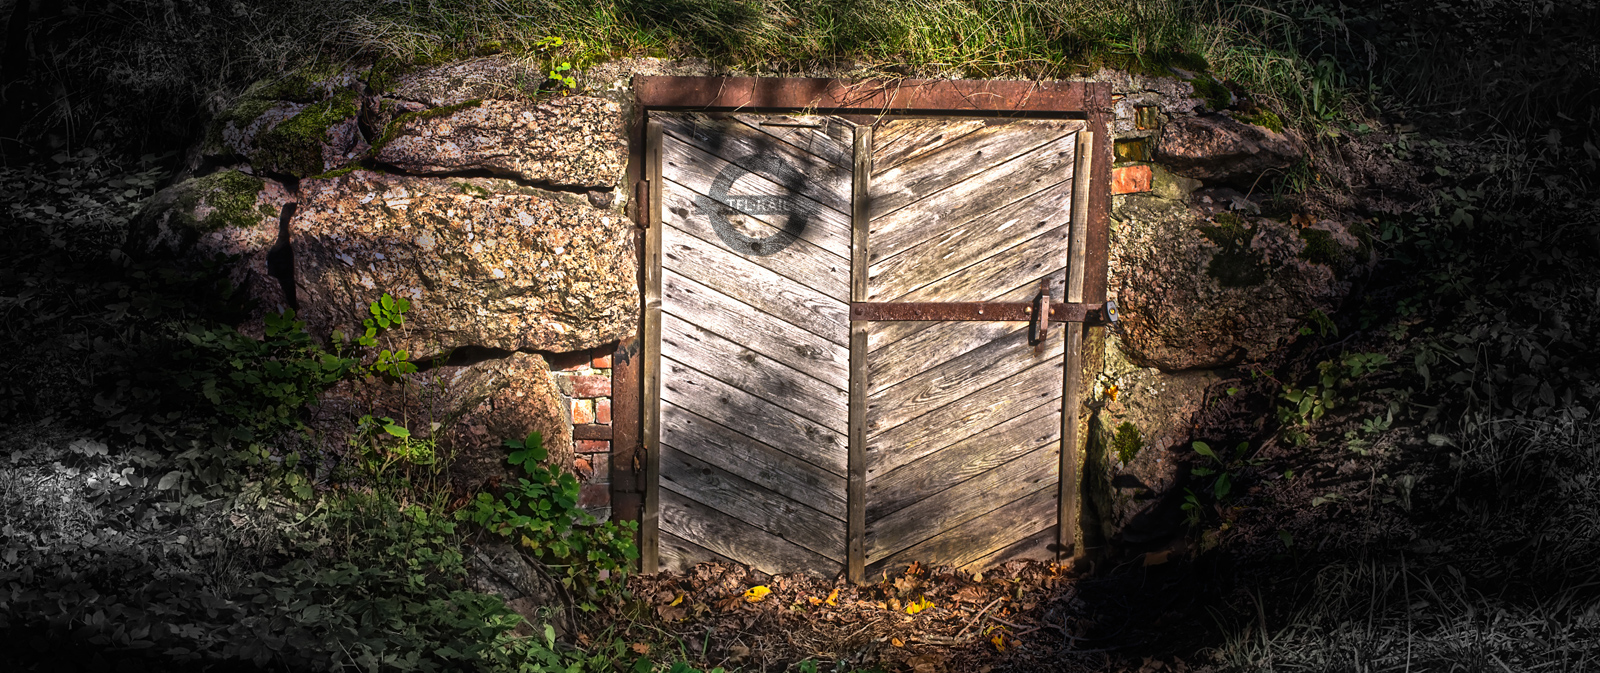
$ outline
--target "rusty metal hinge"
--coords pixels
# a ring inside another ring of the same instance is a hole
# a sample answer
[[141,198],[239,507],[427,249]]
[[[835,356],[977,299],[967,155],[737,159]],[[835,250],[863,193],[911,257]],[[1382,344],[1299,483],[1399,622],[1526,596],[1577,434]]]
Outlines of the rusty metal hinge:
[[650,218],[651,210],[649,201],[650,183],[649,179],[641,179],[636,185],[635,203],[637,210],[636,220],[640,228],[647,229],[651,226]]

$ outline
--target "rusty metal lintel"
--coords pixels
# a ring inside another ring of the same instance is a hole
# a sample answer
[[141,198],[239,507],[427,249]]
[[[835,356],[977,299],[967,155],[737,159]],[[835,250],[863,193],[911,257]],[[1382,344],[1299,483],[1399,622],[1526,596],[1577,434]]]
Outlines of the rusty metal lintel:
[[[851,320],[856,321],[1032,321],[1034,302],[857,302],[851,304]],[[1050,322],[1083,322],[1089,324],[1100,324],[1106,322],[1104,305],[1099,303],[1051,303]]]

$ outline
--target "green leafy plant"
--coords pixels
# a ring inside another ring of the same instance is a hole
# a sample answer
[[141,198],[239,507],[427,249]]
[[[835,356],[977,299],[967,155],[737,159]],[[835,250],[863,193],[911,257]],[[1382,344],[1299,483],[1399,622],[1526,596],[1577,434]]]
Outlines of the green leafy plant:
[[456,513],[458,519],[472,522],[495,534],[517,541],[548,565],[566,571],[560,582],[568,588],[587,592],[578,607],[591,611],[597,609],[594,600],[619,590],[620,585],[613,579],[626,574],[639,554],[633,538],[636,522],[606,522],[597,525],[593,516],[578,506],[579,484],[573,475],[541,464],[548,456],[540,433],[533,432],[523,439],[506,440],[505,445],[511,450],[508,461],[526,473],[500,494],[479,493],[470,504]]
[[1191,475],[1198,477],[1211,477],[1210,494],[1218,501],[1224,501],[1231,495],[1234,482],[1241,470],[1261,464],[1259,459],[1248,458],[1249,442],[1241,442],[1232,450],[1215,451],[1204,441],[1195,441],[1191,444],[1195,453],[1207,459],[1207,465],[1191,468]]
[[1349,389],[1354,382],[1378,371],[1390,363],[1388,356],[1381,353],[1355,353],[1319,363],[1317,383],[1303,388],[1286,387],[1280,396],[1288,405],[1278,407],[1278,420],[1287,426],[1283,431],[1286,438],[1298,446],[1309,440],[1304,430],[1323,418],[1327,412],[1338,407],[1342,401],[1340,391]]

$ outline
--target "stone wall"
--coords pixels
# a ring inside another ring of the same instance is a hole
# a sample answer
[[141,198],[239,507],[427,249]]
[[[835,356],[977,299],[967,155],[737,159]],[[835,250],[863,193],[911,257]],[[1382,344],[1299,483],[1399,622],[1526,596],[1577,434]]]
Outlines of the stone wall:
[[[625,181],[632,99],[629,83],[635,74],[734,75],[700,62],[624,58],[581,73],[577,92],[552,98],[533,89],[542,81],[535,63],[492,57],[438,66],[394,78],[367,70],[304,73],[254,87],[219,117],[191,163],[191,178],[161,193],[140,221],[143,245],[190,255],[237,254],[232,277],[268,311],[291,306],[319,338],[358,329],[368,304],[387,292],[413,301],[408,324],[385,339],[429,367],[412,378],[409,398],[394,383],[353,383],[332,390],[313,415],[318,440],[333,448],[347,444],[353,418],[372,410],[414,419],[413,430],[457,452],[455,487],[466,492],[505,476],[501,439],[540,430],[555,460],[584,479],[583,504],[600,514],[610,511],[611,348],[638,329],[635,229],[626,214],[629,188]],[[1263,176],[1292,169],[1307,151],[1303,141],[1274,127],[1273,118],[1203,73],[1153,77],[1107,71],[1095,77],[1114,84],[1115,153],[1109,291],[1120,307],[1121,324],[1091,330],[1085,367],[1087,548],[1155,538],[1184,480],[1196,415],[1210,393],[1240,365],[1262,360],[1294,341],[1309,315],[1333,312],[1370,256],[1361,223],[1313,212],[1261,212]]]

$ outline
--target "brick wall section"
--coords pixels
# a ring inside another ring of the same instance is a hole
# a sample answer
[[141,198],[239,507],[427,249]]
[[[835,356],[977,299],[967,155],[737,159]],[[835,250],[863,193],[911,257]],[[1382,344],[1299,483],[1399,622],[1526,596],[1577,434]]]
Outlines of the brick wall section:
[[599,439],[595,437],[610,437],[611,411],[611,346],[605,346],[589,352],[575,362],[554,372],[557,384],[562,394],[569,422],[573,425],[575,456],[572,469],[581,481],[580,505],[603,520],[610,516],[610,439]]

